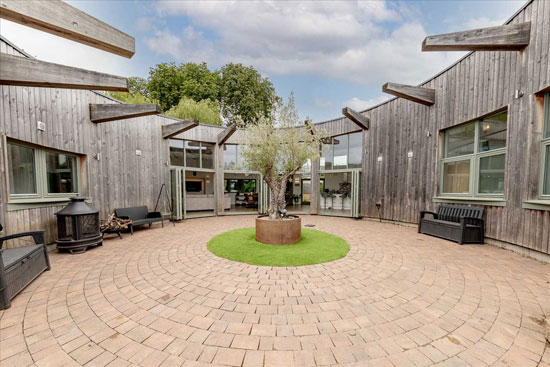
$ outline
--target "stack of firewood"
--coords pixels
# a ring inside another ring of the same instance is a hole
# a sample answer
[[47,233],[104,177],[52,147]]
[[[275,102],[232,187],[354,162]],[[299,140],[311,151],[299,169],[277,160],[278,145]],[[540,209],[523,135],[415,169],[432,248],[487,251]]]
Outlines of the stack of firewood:
[[115,217],[115,214],[111,214],[107,220],[102,223],[100,227],[101,231],[115,231],[127,229],[129,224],[133,222],[129,219],[123,219]]

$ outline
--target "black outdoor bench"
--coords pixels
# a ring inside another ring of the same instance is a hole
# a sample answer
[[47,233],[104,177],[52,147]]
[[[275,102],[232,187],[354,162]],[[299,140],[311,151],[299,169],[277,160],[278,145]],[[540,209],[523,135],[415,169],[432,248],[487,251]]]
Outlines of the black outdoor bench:
[[123,219],[129,219],[132,221],[129,225],[130,230],[132,235],[133,233],[134,226],[149,224],[150,227],[154,222],[161,222],[163,228],[164,227],[163,218],[161,212],[149,212],[147,206],[140,206],[136,207],[124,208],[115,209],[115,217]]
[[[421,211],[419,221],[418,232],[454,241],[460,244],[471,243],[484,243],[484,222],[483,217],[484,211],[483,207],[460,206],[452,205],[440,205],[437,209],[437,213],[426,211]],[[427,218],[428,213],[433,218]]]
[[[8,309],[11,305],[11,300],[20,292],[43,272],[51,269],[46,246],[44,242],[44,230],[21,233],[0,237],[0,310]],[[4,241],[23,237],[32,236],[35,244],[16,248],[2,249]]]

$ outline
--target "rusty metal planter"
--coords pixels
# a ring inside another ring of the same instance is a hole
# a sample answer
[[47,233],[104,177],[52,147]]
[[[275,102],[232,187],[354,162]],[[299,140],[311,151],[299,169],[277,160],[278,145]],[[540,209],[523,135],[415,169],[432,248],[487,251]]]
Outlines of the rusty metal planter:
[[256,218],[256,241],[268,244],[292,244],[301,241],[301,218],[297,217],[287,219],[275,220],[271,220],[266,216],[260,216]]

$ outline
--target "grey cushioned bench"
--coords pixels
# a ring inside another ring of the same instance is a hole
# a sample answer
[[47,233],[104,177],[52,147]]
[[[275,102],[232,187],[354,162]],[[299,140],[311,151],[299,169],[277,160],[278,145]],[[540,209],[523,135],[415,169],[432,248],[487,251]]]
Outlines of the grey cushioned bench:
[[124,208],[115,209],[115,217],[123,219],[129,219],[133,222],[129,226],[131,232],[133,235],[133,227],[135,226],[149,224],[150,227],[154,222],[161,222],[162,228],[164,225],[162,215],[160,212],[149,212],[147,206],[140,206],[136,207]]
[[[7,309],[11,306],[11,300],[29,284],[43,272],[51,269],[46,246],[44,242],[44,231],[33,231],[0,237],[0,310]],[[23,237],[32,236],[35,244],[16,248],[2,249],[4,241]]]
[[[440,205],[437,209],[437,213],[426,211],[421,211],[419,221],[418,232],[435,236],[458,242],[459,244],[472,243],[484,243],[484,223],[483,219],[484,209],[480,207],[463,206],[453,205]],[[425,217],[430,214],[432,218]]]

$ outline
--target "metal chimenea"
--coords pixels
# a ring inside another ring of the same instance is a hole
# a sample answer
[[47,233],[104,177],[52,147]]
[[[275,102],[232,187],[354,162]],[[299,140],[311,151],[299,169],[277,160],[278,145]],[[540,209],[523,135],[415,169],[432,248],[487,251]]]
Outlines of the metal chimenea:
[[85,203],[85,198],[81,197],[73,197],[68,205],[60,211],[56,213],[57,219],[58,233],[57,248],[61,250],[67,250],[72,253],[81,253],[86,251],[87,247],[92,246],[102,245],[103,236],[100,230],[99,215],[99,211],[92,208]]

